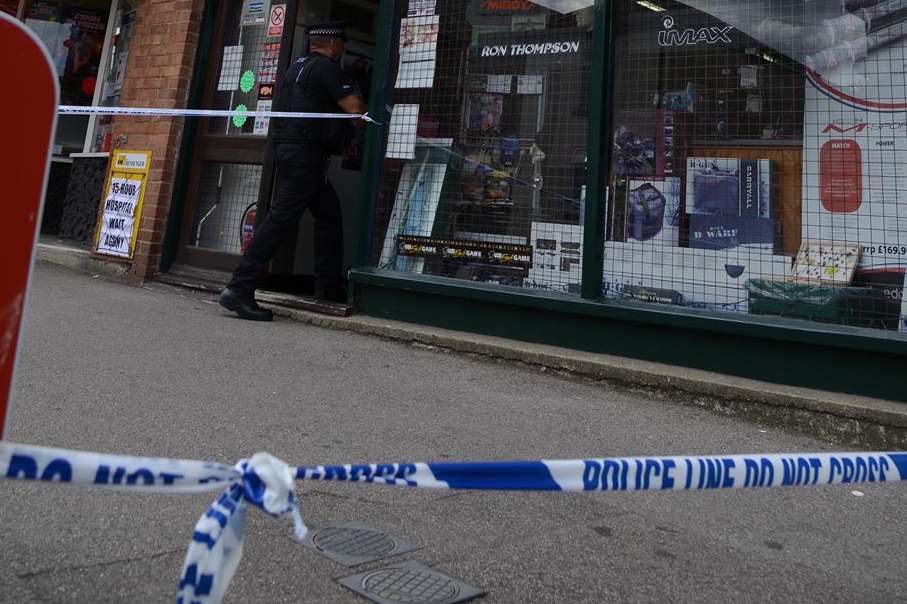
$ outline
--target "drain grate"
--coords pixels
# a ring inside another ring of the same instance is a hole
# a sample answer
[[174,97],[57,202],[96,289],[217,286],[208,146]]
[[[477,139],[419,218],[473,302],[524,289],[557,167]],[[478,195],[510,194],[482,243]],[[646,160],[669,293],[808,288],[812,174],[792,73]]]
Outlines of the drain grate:
[[354,566],[413,551],[419,548],[413,545],[401,542],[378,530],[359,523],[349,523],[342,525],[316,530],[305,540],[305,545],[346,566]]
[[382,558],[394,550],[396,545],[393,539],[387,535],[376,531],[352,528],[330,528],[318,533],[313,539],[315,547],[322,551],[328,551],[346,556],[372,558]]
[[379,604],[453,604],[467,601],[482,595],[482,591],[466,584],[459,580],[434,570],[418,562],[411,561],[367,572],[338,580],[347,588]]

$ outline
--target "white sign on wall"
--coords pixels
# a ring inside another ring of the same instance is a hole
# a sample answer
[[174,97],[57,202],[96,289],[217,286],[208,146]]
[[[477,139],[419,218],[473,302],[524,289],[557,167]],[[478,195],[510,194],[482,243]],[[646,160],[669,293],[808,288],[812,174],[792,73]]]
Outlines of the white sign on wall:
[[144,196],[151,160],[151,152],[114,151],[112,158],[105,192],[98,214],[98,220],[94,252],[99,254],[129,259],[133,257]]
[[104,202],[101,228],[98,241],[97,252],[110,255],[129,258],[131,254],[131,241],[142,185],[142,180],[127,178],[112,178],[109,193]]

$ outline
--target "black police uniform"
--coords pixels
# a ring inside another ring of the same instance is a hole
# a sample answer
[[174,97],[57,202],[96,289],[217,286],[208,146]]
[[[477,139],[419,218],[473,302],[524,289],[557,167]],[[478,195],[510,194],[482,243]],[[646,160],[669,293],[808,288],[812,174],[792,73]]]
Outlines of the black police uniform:
[[[352,128],[349,120],[274,118],[274,133],[276,168],[276,196],[263,222],[256,231],[253,241],[235,272],[228,288],[245,295],[254,295],[258,275],[274,255],[279,245],[297,232],[299,220],[306,209],[312,210],[314,217],[316,295],[331,299],[343,297],[341,283],[343,255],[342,214],[336,193],[326,176],[330,154],[330,142],[346,128]],[[352,85],[347,82],[338,62],[320,54],[312,52],[298,59],[286,73],[275,98],[274,111],[326,113],[342,113],[337,101],[354,93]],[[343,34],[341,29],[329,28],[329,35]],[[309,35],[318,34],[313,26]]]

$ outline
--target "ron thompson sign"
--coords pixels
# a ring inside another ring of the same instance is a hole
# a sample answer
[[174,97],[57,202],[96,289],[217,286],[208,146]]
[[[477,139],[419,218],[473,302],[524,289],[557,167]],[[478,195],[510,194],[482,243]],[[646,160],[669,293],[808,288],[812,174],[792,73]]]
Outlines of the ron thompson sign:
[[580,41],[561,41],[559,42],[519,43],[514,44],[488,45],[482,47],[480,53],[480,57],[496,57],[567,54],[575,54],[580,52]]

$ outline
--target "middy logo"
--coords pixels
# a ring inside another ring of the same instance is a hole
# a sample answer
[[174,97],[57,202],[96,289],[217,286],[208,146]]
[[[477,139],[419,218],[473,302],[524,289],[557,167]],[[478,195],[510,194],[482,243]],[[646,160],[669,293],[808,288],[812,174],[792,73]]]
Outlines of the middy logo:
[[682,31],[674,29],[675,21],[673,17],[669,16],[664,20],[664,30],[658,33],[658,44],[663,47],[694,45],[702,43],[711,45],[720,43],[727,44],[734,43],[729,34],[734,30],[734,26],[714,27],[708,27],[696,29],[687,29]]
[[826,134],[834,132],[843,134],[852,132],[861,133],[870,127],[870,124],[866,123],[861,123],[850,126],[834,124],[828,124],[822,133]]

